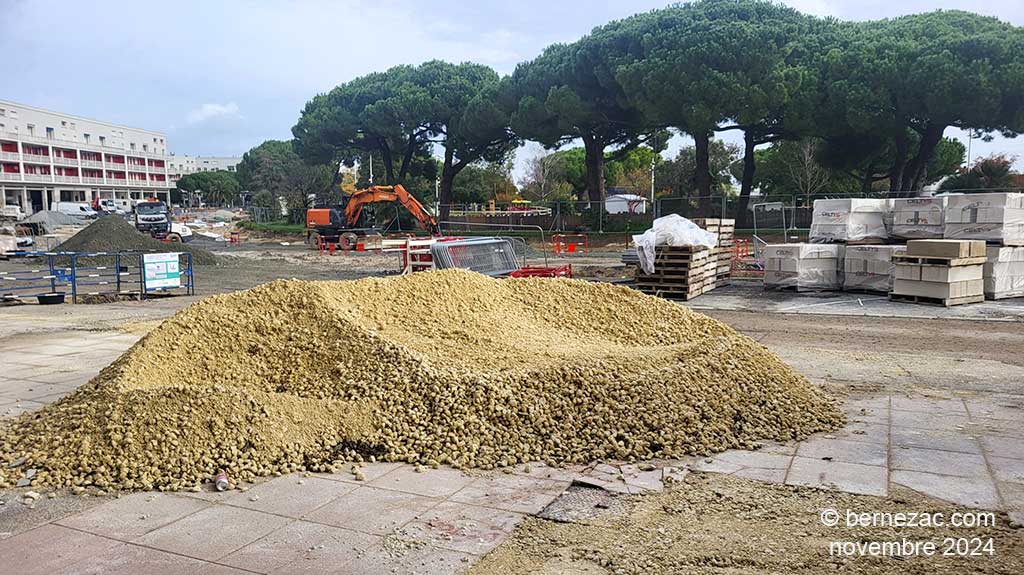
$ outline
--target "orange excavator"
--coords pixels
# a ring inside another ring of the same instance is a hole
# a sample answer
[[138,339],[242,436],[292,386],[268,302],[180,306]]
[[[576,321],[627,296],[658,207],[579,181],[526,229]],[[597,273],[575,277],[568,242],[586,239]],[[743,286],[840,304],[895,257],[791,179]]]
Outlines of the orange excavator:
[[380,233],[375,229],[361,226],[363,208],[368,204],[386,202],[398,202],[408,210],[424,229],[433,235],[438,233],[438,225],[435,217],[401,185],[392,186],[372,186],[366,189],[356,191],[343,197],[342,203],[334,207],[312,208],[307,210],[306,219],[306,227],[311,236],[311,243],[316,246],[321,236],[325,241],[336,243],[344,240],[352,244],[358,236],[374,235]]

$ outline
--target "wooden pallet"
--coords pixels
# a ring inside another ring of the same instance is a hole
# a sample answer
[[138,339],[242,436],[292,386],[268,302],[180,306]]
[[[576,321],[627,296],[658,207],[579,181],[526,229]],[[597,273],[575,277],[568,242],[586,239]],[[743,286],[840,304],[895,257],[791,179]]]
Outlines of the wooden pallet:
[[650,295],[667,299],[674,299],[686,301],[708,292],[714,289],[717,286],[713,283],[706,286],[694,287],[687,289],[676,289],[663,286],[638,286],[637,289],[643,293]]
[[985,298],[984,294],[978,295],[957,297],[955,298],[938,298],[890,293],[889,296],[890,301],[894,301],[932,305],[947,307],[966,304],[983,302]]
[[893,263],[899,264],[936,265],[934,266],[953,267],[971,265],[978,265],[987,263],[987,257],[983,256],[964,258],[947,258],[928,256],[920,256],[892,255],[891,259]]
[[850,246],[867,245],[884,245],[888,244],[888,240],[880,238],[865,238],[865,239],[840,242]]

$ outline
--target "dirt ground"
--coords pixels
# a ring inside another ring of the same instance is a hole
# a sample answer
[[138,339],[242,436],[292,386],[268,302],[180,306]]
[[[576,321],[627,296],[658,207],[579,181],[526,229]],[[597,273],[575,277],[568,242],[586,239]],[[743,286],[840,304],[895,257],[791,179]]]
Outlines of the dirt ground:
[[[610,512],[579,523],[565,523],[529,518],[510,539],[482,559],[469,573],[596,575],[601,574],[736,574],[789,573],[797,574],[852,573],[958,574],[962,573],[1017,574],[1024,572],[1024,531],[1010,526],[1003,515],[990,527],[846,527],[846,510],[859,513],[945,514],[970,512],[902,489],[886,498],[853,495],[800,487],[771,485],[734,477],[691,473],[679,485],[662,493],[633,497],[625,513]],[[896,554],[879,557],[845,556],[850,543],[900,542]],[[902,542],[932,542],[937,546],[932,557],[921,546],[916,554]],[[826,526],[825,510],[838,510],[845,522],[835,527]],[[966,556],[957,556],[957,544]]]

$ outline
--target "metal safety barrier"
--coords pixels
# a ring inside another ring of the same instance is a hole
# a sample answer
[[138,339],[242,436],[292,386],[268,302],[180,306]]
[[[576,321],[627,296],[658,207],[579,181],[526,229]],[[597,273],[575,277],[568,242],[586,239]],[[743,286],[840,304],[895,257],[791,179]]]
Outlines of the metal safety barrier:
[[46,265],[31,269],[0,272],[0,297],[21,299],[62,293],[71,296],[72,303],[78,303],[80,296],[134,296],[141,300],[149,294],[183,292],[188,295],[195,294],[195,277],[191,253],[185,252],[154,253],[150,252],[63,252],[17,251],[6,254],[12,258],[46,258]]
[[462,268],[493,276],[499,276],[506,275],[520,268],[512,242],[506,238],[478,238],[434,243],[430,248],[435,269]]

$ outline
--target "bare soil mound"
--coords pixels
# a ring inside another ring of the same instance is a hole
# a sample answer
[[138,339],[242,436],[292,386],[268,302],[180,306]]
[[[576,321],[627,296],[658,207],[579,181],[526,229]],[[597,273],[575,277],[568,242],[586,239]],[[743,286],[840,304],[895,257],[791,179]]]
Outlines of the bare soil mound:
[[216,256],[209,251],[179,243],[169,243],[158,240],[137,231],[134,226],[118,215],[108,215],[95,221],[60,245],[56,251],[95,252],[112,252],[123,251],[188,252],[193,255],[193,263],[197,265],[210,265],[218,263]]

